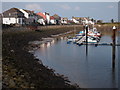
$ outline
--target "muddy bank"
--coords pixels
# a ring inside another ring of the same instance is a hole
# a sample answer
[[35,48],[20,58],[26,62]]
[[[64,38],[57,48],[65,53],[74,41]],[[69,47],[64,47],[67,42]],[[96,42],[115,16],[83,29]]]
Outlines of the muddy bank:
[[[66,32],[74,29],[70,27],[71,28],[67,27],[69,28],[65,28],[53,29],[45,30],[41,29],[40,31],[24,30],[21,31],[20,29],[19,31],[12,29],[13,30],[8,29],[8,31],[6,30],[4,31],[3,29],[2,42],[2,54],[3,58],[2,63],[3,63],[2,67],[3,71],[3,77],[2,75],[3,83],[2,81],[3,88],[72,88],[76,89],[77,86],[75,85],[71,85],[70,86],[69,81],[65,76],[57,74],[57,76],[54,72],[54,70],[48,68],[41,64],[39,64],[38,60],[34,58],[34,57],[32,54],[28,53],[28,51],[26,47],[28,46],[28,42],[30,41],[41,40],[41,38],[50,37],[50,35],[53,35]],[[79,29],[80,31],[81,27],[75,27]]]
[[[76,89],[77,86],[75,85],[71,85],[70,86],[69,81],[65,76],[61,75],[56,75],[54,72],[54,70],[50,69],[42,64],[39,64],[38,59],[35,59],[33,55],[28,52],[28,44],[30,41],[34,41],[38,40],[39,41],[43,38],[49,37],[52,35],[54,35],[66,32],[73,30],[78,30],[76,31],[83,30],[83,26],[76,25],[78,26],[60,27],[59,28],[57,27],[53,28],[45,27],[38,29],[40,31],[35,31],[28,29],[21,27],[23,28],[8,28],[3,30],[2,41],[2,45],[3,67],[2,65],[3,71],[3,83],[2,81],[3,88],[72,88]],[[97,28],[102,31],[103,30],[110,31],[111,29],[111,25],[109,28],[108,26],[102,27],[103,26]]]

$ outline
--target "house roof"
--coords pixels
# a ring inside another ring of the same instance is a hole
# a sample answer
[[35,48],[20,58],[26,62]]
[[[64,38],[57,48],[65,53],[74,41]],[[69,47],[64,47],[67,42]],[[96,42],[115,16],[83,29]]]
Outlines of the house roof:
[[10,11],[8,12],[13,11],[18,11],[20,10],[16,8],[12,8],[10,9],[5,11],[2,13],[6,12]]
[[12,12],[16,12],[23,13],[17,8],[12,8],[10,9],[5,11],[2,13]]
[[60,20],[62,18],[56,14],[54,14],[53,17],[58,20]]
[[50,19],[56,19],[52,16],[50,16]]
[[44,19],[42,16],[35,14],[39,19]]
[[17,8],[12,8],[3,12],[3,17],[24,17],[24,14]]
[[63,17],[60,19],[68,20],[68,18],[67,17]]
[[34,13],[34,11],[29,11],[31,10],[22,9],[28,13]]
[[79,20],[84,19],[80,17],[71,17],[77,20]]
[[42,16],[45,20],[46,18],[46,17],[43,13],[40,12],[36,14],[40,16]]
[[87,20],[85,19],[89,20],[91,20],[87,17],[71,17],[77,20]]

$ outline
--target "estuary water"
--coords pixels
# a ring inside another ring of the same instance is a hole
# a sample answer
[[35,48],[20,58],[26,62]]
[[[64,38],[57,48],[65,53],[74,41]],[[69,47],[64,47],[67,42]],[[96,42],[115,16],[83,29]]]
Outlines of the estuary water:
[[[66,37],[59,37],[59,38],[54,40],[50,43],[49,43],[42,45],[41,46],[41,47],[34,52],[34,55],[41,60],[44,65],[55,70],[55,72],[63,75],[68,78],[71,82],[73,84],[77,84],[82,88],[117,88],[118,86],[118,50],[119,46],[110,46],[104,45],[95,47],[94,45],[88,45],[88,47],[84,46],[86,45],[79,46],[75,44],[71,43],[72,44],[67,44]],[[108,33],[103,33],[100,42],[101,43],[105,42],[110,43],[114,40],[112,40],[112,35]],[[118,36],[116,36],[116,43],[118,43]],[[112,64],[113,60],[115,61],[114,65]]]

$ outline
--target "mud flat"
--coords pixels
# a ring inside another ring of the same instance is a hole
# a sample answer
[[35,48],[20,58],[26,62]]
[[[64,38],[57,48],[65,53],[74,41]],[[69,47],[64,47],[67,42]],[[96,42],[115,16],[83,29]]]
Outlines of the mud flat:
[[[13,27],[12,30],[8,29],[8,31],[6,30],[4,31],[3,29],[2,42],[2,57],[3,55],[2,62],[3,63],[2,68],[3,72],[2,77],[3,81],[2,84],[2,88],[66,88],[81,89],[76,85],[71,85],[69,80],[68,79],[68,78],[63,75],[55,74],[53,69],[51,69],[45,66],[41,63],[41,64],[37,61],[40,61],[33,56],[33,55],[28,52],[29,49],[28,45],[30,41],[38,41],[42,39],[43,38],[51,37],[51,35],[58,35],[58,34],[67,32],[73,30],[73,28],[69,27],[66,28],[52,29],[36,31],[28,30],[29,31],[25,30],[13,30]],[[77,27],[80,28],[77,30],[80,30],[81,27]]]
[[[17,28],[17,31],[16,28],[12,28],[3,29],[2,40],[2,71],[3,69],[2,76],[3,81],[2,83],[2,87],[5,88],[66,88],[81,89],[76,85],[71,85],[69,80],[64,76],[63,75],[55,74],[53,69],[51,69],[43,65],[42,63],[40,64],[39,60],[35,58],[32,54],[28,52],[30,48],[28,47],[30,42],[37,41],[34,43],[39,44],[43,37],[44,41],[46,39],[44,38],[50,37],[51,39],[51,36],[54,37],[64,34],[66,34],[70,33],[75,30],[78,31],[83,30],[83,26],[82,26],[77,25],[77,26],[58,27],[56,28],[43,28],[37,31],[24,29],[25,28]],[[103,28],[102,26],[98,28],[100,29],[98,30],[106,30],[107,28]],[[112,27],[107,27],[110,28],[109,30],[111,30],[111,28]],[[102,28],[104,29],[101,29]]]

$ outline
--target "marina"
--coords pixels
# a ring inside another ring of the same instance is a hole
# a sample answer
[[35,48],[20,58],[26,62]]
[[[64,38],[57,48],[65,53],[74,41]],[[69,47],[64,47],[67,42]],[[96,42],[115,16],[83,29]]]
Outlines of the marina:
[[1,63],[1,81],[0,86],[1,84],[1,89],[10,89],[14,88],[27,89],[40,89],[44,88],[49,89],[59,89],[89,90],[95,89],[95,90],[99,89],[104,90],[102,89],[118,90],[120,87],[119,83],[120,79],[120,62],[119,64],[120,57],[119,53],[120,49],[120,18],[118,14],[118,10],[120,6],[120,2],[88,2],[70,1],[64,2],[66,1],[60,2],[62,1],[54,2],[55,1],[49,2],[38,2],[1,2],[1,7],[2,9],[0,14],[1,30],[1,58],[2,56]]
[[[70,80],[72,84],[78,84],[80,87],[85,88],[83,87],[90,88],[101,88],[99,87],[106,88],[114,88],[118,87],[117,79],[118,75],[117,69],[118,65],[118,56],[117,48],[118,48],[120,44],[118,42],[114,43],[113,42],[112,36],[108,33],[107,35],[103,33],[102,32],[102,36],[99,42],[99,43],[83,43],[82,45],[75,45],[77,44],[72,42],[68,44],[67,41],[68,41],[66,37],[58,37],[61,39],[54,39],[54,43],[49,43],[35,50],[33,54],[39,59],[42,60],[42,63],[50,68],[54,69],[56,73],[59,73],[65,75]],[[116,40],[118,37],[120,36],[116,36]],[[97,48],[96,45],[96,44],[97,44]],[[85,37],[84,35],[83,37]],[[63,70],[64,68],[64,72]],[[106,82],[107,80],[107,84]]]

